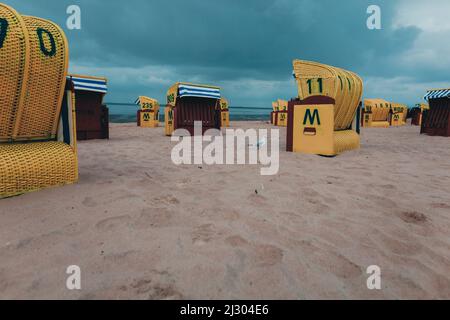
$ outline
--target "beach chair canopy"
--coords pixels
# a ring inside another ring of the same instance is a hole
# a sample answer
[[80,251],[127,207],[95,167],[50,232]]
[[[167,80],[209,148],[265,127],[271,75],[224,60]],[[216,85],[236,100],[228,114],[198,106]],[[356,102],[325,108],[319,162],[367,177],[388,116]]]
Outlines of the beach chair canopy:
[[450,137],[450,89],[434,89],[428,91],[424,98],[429,102],[429,107],[424,114],[421,129],[421,133],[425,133],[431,135],[436,135]]
[[72,74],[67,77],[74,83],[74,89],[77,91],[81,91],[96,92],[106,94],[108,90],[107,83],[107,79],[102,77],[97,77],[82,75],[78,75]]
[[196,84],[179,82],[170,87],[167,93],[167,103],[175,107],[177,99],[189,97],[193,97],[210,99],[221,100],[221,95],[220,88],[215,86]]
[[105,139],[109,139],[109,108],[103,103],[104,97],[108,91],[108,82],[106,78],[96,76],[73,74],[69,74],[67,78],[73,83],[77,104],[76,112],[77,120],[77,136],[78,140]]
[[159,102],[155,99],[148,97],[144,96],[140,96],[135,100],[135,104],[141,107],[141,110],[152,110],[154,111],[159,110],[160,104],[159,106]]
[[431,89],[433,90],[428,90],[427,93],[424,97],[424,99],[428,101],[433,99],[446,98],[450,98],[450,89]]
[[335,101],[335,108],[334,112],[335,120],[334,125],[336,130],[345,130],[350,127],[356,114],[362,96],[363,88],[363,82],[361,78],[353,72],[319,63],[301,60],[293,60],[293,74],[298,86],[298,97],[301,101],[309,97],[318,95],[332,97]]
[[187,130],[193,135],[195,122],[202,122],[203,132],[211,128],[220,129],[221,125],[221,111],[226,101],[226,106],[228,109],[228,103],[221,95],[220,88],[216,86],[178,82],[169,88],[167,95],[167,105],[166,112],[168,116],[172,115],[173,122],[166,116],[166,127],[171,129],[166,130],[166,134],[170,135],[174,130],[183,128]]

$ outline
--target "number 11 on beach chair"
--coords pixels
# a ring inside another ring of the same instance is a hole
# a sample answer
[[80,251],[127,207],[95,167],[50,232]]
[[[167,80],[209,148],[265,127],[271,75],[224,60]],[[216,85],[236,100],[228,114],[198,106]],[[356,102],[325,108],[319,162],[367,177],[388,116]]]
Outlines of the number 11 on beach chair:
[[288,105],[287,146],[287,151],[314,154],[326,156],[335,156],[346,151],[360,148],[360,139],[359,134],[361,101],[363,86],[361,78],[352,72],[318,63],[299,60],[294,60],[294,74],[298,87],[298,97],[290,101]]

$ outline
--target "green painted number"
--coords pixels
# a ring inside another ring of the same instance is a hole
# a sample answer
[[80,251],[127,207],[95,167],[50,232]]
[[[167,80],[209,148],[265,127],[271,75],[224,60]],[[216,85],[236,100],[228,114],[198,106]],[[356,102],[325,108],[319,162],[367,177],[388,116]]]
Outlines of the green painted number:
[[[319,79],[309,79],[307,82],[309,90],[309,94],[317,93],[322,93],[323,91],[323,79],[321,78],[317,78]],[[314,81],[317,81],[318,87],[318,92],[313,87]]]
[[[44,29],[38,27],[37,31],[38,39],[39,37],[40,48],[43,54],[50,57],[56,55],[56,45],[55,40],[52,34],[48,31]],[[50,44],[51,48],[49,49],[46,48],[43,36],[43,34],[46,34],[50,42]]]
[[7,35],[8,28],[8,24],[9,25],[7,20],[3,18],[0,18],[0,48],[2,48]]

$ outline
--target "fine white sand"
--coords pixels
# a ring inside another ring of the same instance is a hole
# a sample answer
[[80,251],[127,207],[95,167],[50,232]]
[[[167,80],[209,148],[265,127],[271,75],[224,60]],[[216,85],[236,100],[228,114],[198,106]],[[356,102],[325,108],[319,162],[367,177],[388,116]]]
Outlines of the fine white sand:
[[[163,134],[163,128],[150,129],[138,128],[133,124],[113,124],[110,131],[111,139],[79,142],[80,179],[78,184],[46,190],[0,201],[0,298],[63,299],[198,299],[245,299],[376,298],[401,299],[450,298],[450,138],[419,135],[419,128],[410,126],[385,129],[362,129],[362,149],[331,158],[285,152],[285,129],[281,129],[280,172],[274,176],[261,176],[257,166],[175,166],[169,157],[174,144]],[[66,267],[79,264],[82,272],[82,291],[66,290]],[[367,290],[366,267],[377,264],[382,270],[382,290]],[[233,122],[231,127],[254,128],[271,128],[263,122]]]

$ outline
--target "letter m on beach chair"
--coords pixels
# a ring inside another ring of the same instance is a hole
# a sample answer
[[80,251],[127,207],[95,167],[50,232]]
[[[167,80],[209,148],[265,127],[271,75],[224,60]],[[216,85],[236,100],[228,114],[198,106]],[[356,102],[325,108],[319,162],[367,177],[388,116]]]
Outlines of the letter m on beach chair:
[[1,35],[6,35],[0,38],[0,64],[2,72],[0,78],[0,199],[53,186],[73,183],[78,180],[78,171],[76,147],[76,135],[74,90],[71,81],[66,79],[68,66],[68,45],[64,34],[60,28],[52,22],[38,18],[22,16],[10,7],[0,4]]

